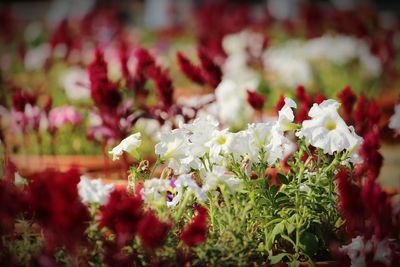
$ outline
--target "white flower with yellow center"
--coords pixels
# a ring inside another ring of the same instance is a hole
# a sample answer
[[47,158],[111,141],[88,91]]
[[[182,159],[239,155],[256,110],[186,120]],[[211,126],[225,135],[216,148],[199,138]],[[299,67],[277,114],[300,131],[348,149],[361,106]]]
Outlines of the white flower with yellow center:
[[323,149],[324,153],[332,155],[335,152],[346,150],[353,152],[360,144],[362,140],[355,132],[353,127],[348,127],[337,111],[339,104],[337,101],[330,99],[324,101],[320,104],[314,104],[308,114],[311,119],[303,121],[301,129],[295,134],[300,138],[304,137],[307,143],[317,148]]
[[228,128],[223,130],[221,131],[214,131],[212,139],[206,143],[206,145],[209,149],[209,151],[211,159],[216,159],[219,157],[220,153],[225,154],[227,154],[231,152],[231,148],[233,143],[233,133],[229,132]]
[[141,134],[139,133],[135,133],[124,139],[120,142],[121,143],[108,152],[113,156],[113,160],[118,160],[123,153],[124,151],[129,154],[133,156],[137,156],[137,148],[140,147],[142,141],[140,140]]

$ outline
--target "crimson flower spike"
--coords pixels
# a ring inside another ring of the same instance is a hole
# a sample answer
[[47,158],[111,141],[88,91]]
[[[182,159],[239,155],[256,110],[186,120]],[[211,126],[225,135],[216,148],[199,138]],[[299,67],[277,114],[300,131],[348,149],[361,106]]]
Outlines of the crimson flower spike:
[[190,62],[190,60],[180,52],[178,52],[177,55],[177,59],[179,67],[181,71],[187,78],[196,83],[200,85],[204,85],[206,83],[202,70],[199,66],[197,66]]
[[222,71],[220,67],[216,64],[214,62],[205,49],[200,47],[198,50],[198,56],[202,66],[205,77],[208,83],[211,87],[216,88],[221,81],[222,77]]
[[262,110],[266,99],[265,100],[265,96],[262,95],[256,92],[255,92],[248,90],[247,91],[247,101],[255,110],[260,111]]

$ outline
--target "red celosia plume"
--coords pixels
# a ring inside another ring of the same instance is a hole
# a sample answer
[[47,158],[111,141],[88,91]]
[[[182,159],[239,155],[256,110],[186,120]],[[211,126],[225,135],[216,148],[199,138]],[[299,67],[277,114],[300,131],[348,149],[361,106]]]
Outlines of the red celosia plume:
[[180,235],[181,239],[186,245],[191,246],[196,246],[201,244],[205,241],[207,233],[208,228],[207,217],[208,217],[207,213],[207,209],[203,207],[198,207],[196,210],[196,214],[193,218],[191,222],[184,228]]

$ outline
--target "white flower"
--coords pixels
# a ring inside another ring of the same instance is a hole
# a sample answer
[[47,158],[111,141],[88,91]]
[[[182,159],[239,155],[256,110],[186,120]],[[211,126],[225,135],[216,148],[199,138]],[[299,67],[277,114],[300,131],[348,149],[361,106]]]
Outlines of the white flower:
[[300,184],[299,190],[303,192],[307,192],[306,193],[310,192],[310,190],[311,190],[309,186],[304,184]]
[[114,189],[114,184],[105,184],[99,179],[91,179],[85,176],[81,176],[80,181],[77,186],[79,195],[81,199],[84,204],[95,203],[99,203],[97,204],[103,205],[107,202],[110,194]]
[[47,59],[49,58],[51,51],[50,45],[46,43],[45,43],[33,48],[29,49],[26,54],[24,58],[24,64],[26,69],[29,70],[38,70],[43,68]]
[[157,202],[163,201],[165,199],[165,195],[167,191],[171,188],[171,184],[170,186],[171,181],[166,179],[163,179],[153,178],[144,182],[143,187],[141,191],[141,194],[146,203]]
[[217,87],[215,91],[216,97],[217,114],[219,119],[222,123],[230,125],[239,127],[250,119],[250,109],[247,103],[246,98],[247,94],[245,90],[241,90],[236,83],[232,80],[227,79],[222,81]]
[[141,144],[141,140],[139,139],[141,135],[140,133],[135,133],[124,139],[120,142],[121,143],[108,152],[113,155],[113,160],[118,160],[121,155],[122,155],[124,151],[134,156],[137,152],[136,150]]
[[76,67],[71,69],[60,77],[60,82],[64,89],[68,98],[74,100],[86,99],[90,97],[90,88],[89,90],[90,83],[88,75],[86,71],[80,68]]
[[185,175],[180,175],[174,183],[176,192],[176,194],[172,199],[171,201],[167,201],[167,207],[172,208],[170,207],[175,207],[180,201],[181,198],[183,194],[183,190],[186,189],[186,194],[194,194],[197,199],[203,202],[207,201],[207,195],[205,191],[189,176],[191,175],[183,174]]
[[218,186],[222,184],[226,185],[229,191],[231,192],[235,192],[241,189],[242,189],[241,180],[242,179],[236,178],[232,175],[227,175],[225,167],[221,166],[214,166],[212,172],[205,172],[203,189],[207,192],[213,190],[215,190]]
[[286,97],[284,101],[285,103],[284,105],[278,113],[278,120],[279,124],[283,131],[287,131],[288,130],[293,129],[293,127],[294,115],[292,108],[297,108],[297,104],[291,99],[287,97]]
[[18,186],[22,186],[23,187],[28,185],[28,180],[23,177],[17,172],[15,172],[14,177],[14,185]]
[[315,147],[323,149],[324,153],[331,154],[345,150],[353,152],[358,145],[360,144],[362,139],[355,132],[353,127],[348,127],[337,111],[339,104],[337,101],[330,99],[322,102],[320,105],[316,104],[313,105],[308,114],[311,118],[310,120],[306,120],[302,123],[302,127],[300,131],[295,134],[299,137],[304,137],[307,143],[308,143]]
[[188,148],[189,146],[187,134],[186,130],[180,129],[174,129],[174,130],[166,132],[161,133],[160,138],[160,142],[156,144],[155,149],[155,153],[163,160],[168,160],[169,162],[168,166],[176,172],[178,172],[181,166],[181,160],[187,157]]
[[340,248],[341,251],[346,252],[350,259],[352,267],[361,267],[366,266],[366,259],[367,255],[372,253],[373,257],[373,262],[379,262],[386,266],[391,266],[392,262],[392,254],[393,252],[389,244],[395,240],[385,238],[385,239],[380,240],[375,236],[368,240],[361,236],[357,236],[356,238],[353,238],[351,243]]
[[400,104],[397,104],[395,107],[395,112],[390,119],[389,124],[389,128],[393,129],[398,134],[400,134]]
[[303,48],[299,42],[292,42],[284,45],[284,46],[275,48],[271,48],[266,51],[263,56],[263,62],[264,68],[272,74],[279,83],[287,87],[292,88],[299,84],[306,85],[312,83],[313,79],[313,73],[309,62],[304,56]]
[[211,116],[206,116],[195,119],[192,123],[182,125],[181,128],[187,130],[188,132],[190,144],[190,151],[191,155],[194,155],[199,157],[203,156],[208,149],[205,144],[213,138],[213,134],[218,131],[218,127],[219,123]]
[[227,129],[225,129],[221,131],[214,131],[212,137],[212,139],[205,144],[209,149],[210,157],[211,159],[215,159],[219,157],[220,153],[225,154],[227,154],[231,152],[231,148],[233,143],[233,134]]

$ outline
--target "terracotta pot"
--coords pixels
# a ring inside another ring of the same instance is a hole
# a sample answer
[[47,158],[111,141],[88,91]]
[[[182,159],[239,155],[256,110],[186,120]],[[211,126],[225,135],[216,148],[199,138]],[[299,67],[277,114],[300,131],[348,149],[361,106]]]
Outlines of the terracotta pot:
[[[117,171],[117,172],[125,169],[129,166],[124,165],[123,161],[113,161],[109,158],[105,158],[99,155],[59,155],[55,156],[45,155],[40,156],[38,155],[11,155],[10,160],[15,164],[18,171],[23,177],[29,177],[47,169],[55,169],[61,171],[65,171],[72,167],[76,167],[82,172],[102,172],[106,174],[109,172],[111,173]],[[127,162],[130,165],[136,163],[131,160]]]

